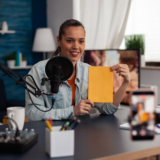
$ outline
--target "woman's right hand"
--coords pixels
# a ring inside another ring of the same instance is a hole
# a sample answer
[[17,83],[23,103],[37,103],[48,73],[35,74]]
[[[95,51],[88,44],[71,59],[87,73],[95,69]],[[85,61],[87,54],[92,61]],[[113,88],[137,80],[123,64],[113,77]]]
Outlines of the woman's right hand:
[[89,114],[89,112],[91,109],[91,104],[93,108],[94,107],[94,103],[90,100],[86,99],[87,100],[82,100],[73,108],[74,112],[74,115],[77,116],[78,116],[85,113],[85,114]]

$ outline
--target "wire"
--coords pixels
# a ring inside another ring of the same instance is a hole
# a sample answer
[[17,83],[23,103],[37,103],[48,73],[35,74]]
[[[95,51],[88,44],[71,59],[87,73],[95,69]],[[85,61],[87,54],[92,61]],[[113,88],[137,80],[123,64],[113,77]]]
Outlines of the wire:
[[22,78],[31,77],[32,79],[32,80],[37,88],[40,90],[40,89],[36,83],[33,77],[34,76],[27,74],[29,75],[27,75]]
[[20,135],[19,128],[15,120],[11,118],[7,117],[3,117],[4,119],[8,119],[14,122],[16,126],[16,130],[15,137],[19,137]]
[[[0,75],[0,77],[2,77],[8,74],[2,74],[4,75]],[[13,73],[8,73],[11,74]]]
[[0,77],[2,77],[6,75],[7,74],[2,74],[4,75],[0,75]]
[[[36,83],[32,75],[27,75],[22,78],[24,78],[29,77],[27,76],[31,77],[36,87],[40,90],[40,89]],[[45,93],[43,92],[44,95],[53,95],[51,94]]]
[[[28,90],[27,89],[28,92],[28,94],[33,105],[39,110],[43,112],[47,112],[51,110],[53,108],[53,104],[51,108],[47,110],[43,110],[37,107],[35,103],[34,103]],[[27,87],[27,85],[25,83],[26,89]]]

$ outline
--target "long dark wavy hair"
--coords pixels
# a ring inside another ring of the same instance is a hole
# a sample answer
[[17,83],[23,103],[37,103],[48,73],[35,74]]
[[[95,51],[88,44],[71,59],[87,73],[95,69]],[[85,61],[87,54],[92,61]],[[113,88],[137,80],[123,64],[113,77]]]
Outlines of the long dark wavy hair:
[[[79,27],[79,26],[83,27],[83,28],[85,32],[85,29],[81,22],[78,21],[74,19],[70,19],[68,20],[67,20],[61,24],[60,28],[59,29],[59,40],[62,40],[62,35],[65,34],[65,29],[72,26],[73,27]],[[61,47],[58,46],[56,50],[53,54],[52,57],[57,56],[61,51]]]

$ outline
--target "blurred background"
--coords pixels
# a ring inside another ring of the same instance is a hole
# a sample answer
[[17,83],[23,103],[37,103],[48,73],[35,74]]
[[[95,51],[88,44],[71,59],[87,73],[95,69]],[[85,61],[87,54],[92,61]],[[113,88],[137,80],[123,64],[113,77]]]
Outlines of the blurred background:
[[[50,58],[56,48],[56,37],[58,34],[59,27],[66,19],[76,19],[82,22],[86,31],[86,50],[127,49],[141,48],[141,59],[140,76],[140,86],[153,86],[157,87],[157,94],[160,87],[160,62],[160,38],[159,40],[160,34],[160,0],[125,0],[121,1],[119,0],[88,0],[0,0],[0,61],[6,65],[8,60],[16,60],[14,64],[9,67],[22,76],[26,75],[34,64],[46,58]],[[25,99],[24,89],[16,85],[9,77],[1,77],[4,83],[6,98],[8,100],[20,100],[24,101]],[[40,48],[42,42],[39,41],[42,39],[50,40]],[[51,30],[39,31],[40,28],[52,29]],[[158,98],[156,103],[160,104],[160,98]],[[34,38],[38,36],[42,38]],[[20,62],[17,60],[19,56]],[[26,63],[21,63],[26,60]]]

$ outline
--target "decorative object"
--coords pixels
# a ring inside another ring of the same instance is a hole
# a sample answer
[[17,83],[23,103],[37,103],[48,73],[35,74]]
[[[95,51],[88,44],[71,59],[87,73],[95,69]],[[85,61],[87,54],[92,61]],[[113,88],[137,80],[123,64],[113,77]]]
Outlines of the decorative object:
[[5,57],[4,59],[7,61],[7,66],[10,68],[15,66],[15,55],[14,54],[11,54],[6,56]]
[[27,65],[27,58],[22,58],[22,67],[26,67]]
[[22,66],[22,55],[21,51],[17,50],[15,53],[16,57],[15,55],[16,59],[16,66],[20,66],[18,67]]
[[144,54],[145,50],[145,44],[144,35],[140,34],[136,35],[133,35],[125,36],[125,45],[126,49],[141,49],[141,67],[144,67],[145,65],[145,58]]
[[12,30],[8,30],[8,25],[6,21],[3,21],[2,24],[0,32],[3,36],[5,33],[14,33],[16,32]]
[[33,45],[32,51],[35,52],[43,52],[43,58],[45,61],[46,57],[46,52],[52,52],[56,50],[56,48],[52,32],[53,31],[49,28],[40,28],[36,30],[36,32]]

